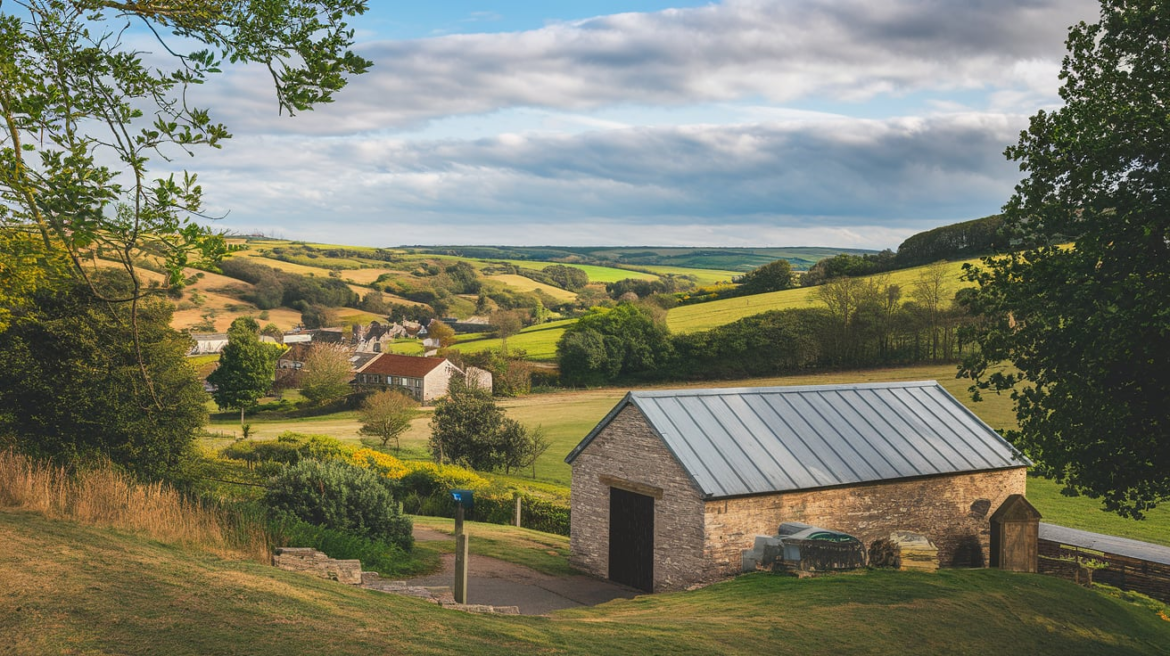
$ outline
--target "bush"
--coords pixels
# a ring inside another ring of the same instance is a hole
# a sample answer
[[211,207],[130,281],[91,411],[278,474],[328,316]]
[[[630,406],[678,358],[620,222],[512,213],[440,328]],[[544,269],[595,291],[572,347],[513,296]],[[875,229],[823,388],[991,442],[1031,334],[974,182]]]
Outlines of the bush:
[[412,548],[413,542],[411,521],[402,514],[400,505],[394,499],[395,484],[373,472],[342,461],[304,460],[288,467],[268,481],[265,502],[276,513],[286,513],[313,524],[352,533],[372,539],[385,541],[407,551]]
[[314,459],[323,460],[341,458],[345,452],[345,448],[337,439],[324,435],[304,434],[287,431],[277,437],[275,441],[240,440],[223,449],[220,454],[224,458],[242,460],[251,464],[270,462],[286,464],[294,464],[305,459]]
[[269,531],[275,546],[305,547],[316,549],[335,559],[357,559],[361,561],[363,570],[376,572],[385,577],[406,577],[426,573],[431,570],[434,563],[411,557],[398,545],[308,523],[288,515],[281,515],[271,520]]

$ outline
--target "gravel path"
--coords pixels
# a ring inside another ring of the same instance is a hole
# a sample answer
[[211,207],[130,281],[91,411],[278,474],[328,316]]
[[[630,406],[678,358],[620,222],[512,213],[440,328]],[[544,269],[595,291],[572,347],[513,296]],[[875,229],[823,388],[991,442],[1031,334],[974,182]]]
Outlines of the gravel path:
[[[538,572],[530,568],[489,557],[471,554],[469,558],[468,591],[467,603],[497,606],[517,606],[522,615],[540,615],[562,609],[601,604],[617,598],[631,598],[643,592],[628,587],[582,575],[559,577]],[[443,554],[442,569],[438,573],[406,580],[407,585],[426,587],[452,586],[454,581],[454,554]],[[453,540],[452,536],[424,528],[415,528],[414,533],[416,541]]]

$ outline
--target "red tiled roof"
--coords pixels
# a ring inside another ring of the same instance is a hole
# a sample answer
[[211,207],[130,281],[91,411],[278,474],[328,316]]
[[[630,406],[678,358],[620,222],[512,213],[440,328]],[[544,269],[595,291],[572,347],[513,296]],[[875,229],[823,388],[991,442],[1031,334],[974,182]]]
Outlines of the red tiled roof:
[[383,353],[362,369],[360,373],[422,378],[445,362],[445,358],[418,357],[397,354]]

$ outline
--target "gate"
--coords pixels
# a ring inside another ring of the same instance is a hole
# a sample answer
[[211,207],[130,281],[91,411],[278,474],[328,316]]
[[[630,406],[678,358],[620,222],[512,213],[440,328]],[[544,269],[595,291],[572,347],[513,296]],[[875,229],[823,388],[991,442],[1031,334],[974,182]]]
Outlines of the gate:
[[649,592],[653,592],[654,505],[653,497],[610,487],[609,558],[609,578],[614,581]]

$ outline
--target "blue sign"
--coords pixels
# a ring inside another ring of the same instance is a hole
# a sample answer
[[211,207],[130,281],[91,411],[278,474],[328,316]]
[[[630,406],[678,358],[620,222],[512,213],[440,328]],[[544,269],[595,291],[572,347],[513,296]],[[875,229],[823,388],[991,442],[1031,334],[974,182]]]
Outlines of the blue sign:
[[468,509],[474,506],[474,496],[472,490],[460,489],[455,489],[450,491],[454,501],[461,506]]

